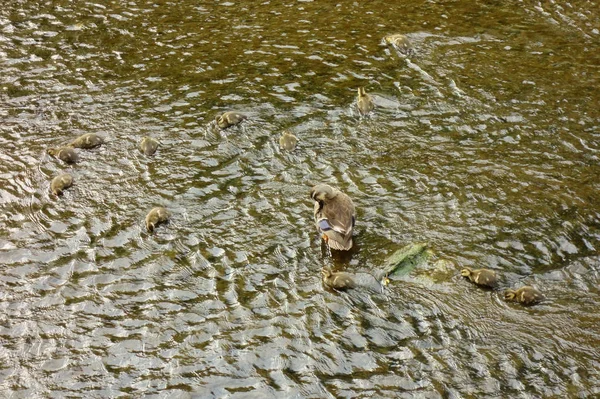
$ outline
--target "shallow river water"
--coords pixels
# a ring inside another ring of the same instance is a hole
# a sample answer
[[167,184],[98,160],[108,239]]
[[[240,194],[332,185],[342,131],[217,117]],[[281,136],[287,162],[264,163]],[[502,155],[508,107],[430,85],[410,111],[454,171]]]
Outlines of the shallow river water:
[[[594,1],[386,1],[341,2],[311,1],[42,1],[4,0],[0,16],[0,398],[114,398],[531,398],[597,397],[600,393],[600,37],[600,8]],[[326,252],[313,225],[309,187],[321,181],[338,187],[352,197],[358,210],[354,247],[349,253]],[[430,262],[381,289],[373,277],[393,251],[411,242],[427,242],[434,254]],[[106,138],[105,146],[81,152],[81,161],[70,167],[48,156],[45,151],[90,131]],[[531,283],[544,292],[548,300],[532,308],[504,302],[501,290]],[[360,288],[343,293],[324,288],[319,275],[323,266],[354,273]],[[499,290],[482,290],[459,276],[462,267],[489,267],[502,278]],[[159,204],[171,210],[172,220],[149,235],[144,226],[145,213]],[[372,116],[361,119],[353,105],[360,85],[373,95],[377,106]],[[226,110],[241,111],[250,117],[241,125],[220,132],[213,119]],[[49,180],[64,170],[74,175],[75,185],[59,198],[49,193]],[[416,51],[407,57],[382,41],[392,33],[406,34]],[[280,151],[277,139],[287,128],[301,140],[295,152]],[[142,156],[136,145],[147,134],[162,143],[154,157]]]

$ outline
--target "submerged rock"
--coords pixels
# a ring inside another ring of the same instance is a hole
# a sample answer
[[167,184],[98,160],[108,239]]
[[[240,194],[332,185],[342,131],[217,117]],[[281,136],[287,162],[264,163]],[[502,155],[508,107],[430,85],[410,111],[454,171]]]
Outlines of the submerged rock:
[[385,282],[389,276],[404,276],[408,274],[418,266],[426,264],[432,253],[428,248],[428,243],[412,243],[396,251],[386,259],[381,274],[381,280]]

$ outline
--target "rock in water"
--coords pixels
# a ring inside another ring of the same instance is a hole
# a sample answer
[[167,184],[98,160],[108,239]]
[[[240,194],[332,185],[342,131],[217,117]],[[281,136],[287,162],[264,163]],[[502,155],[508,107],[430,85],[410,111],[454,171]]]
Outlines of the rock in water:
[[381,280],[385,282],[388,276],[404,276],[408,274],[418,266],[426,263],[431,255],[431,252],[428,248],[428,243],[412,243],[396,251],[386,259],[381,274]]

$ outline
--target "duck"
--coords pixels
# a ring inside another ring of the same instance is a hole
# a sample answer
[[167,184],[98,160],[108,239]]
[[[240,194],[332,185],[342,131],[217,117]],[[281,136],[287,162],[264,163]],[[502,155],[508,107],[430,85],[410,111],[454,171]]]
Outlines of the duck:
[[468,278],[472,282],[478,285],[492,288],[496,286],[498,281],[496,274],[494,271],[487,269],[477,269],[473,270],[469,268],[463,268],[461,271],[461,275]]
[[57,148],[48,148],[47,153],[51,156],[61,160],[66,163],[70,164],[78,162],[79,158],[77,152],[73,148],[69,147],[61,147]]
[[352,235],[355,222],[355,207],[350,197],[339,190],[326,184],[318,184],[311,189],[310,194],[311,198],[315,201],[314,208],[314,218],[316,226],[322,237],[331,249],[342,250],[350,250],[353,244]]
[[70,147],[86,149],[91,149],[101,145],[104,143],[104,139],[100,136],[94,133],[87,133],[77,138],[71,142],[68,146]]
[[229,111],[215,118],[217,124],[222,130],[235,125],[248,118],[247,116],[238,112],[233,111]]
[[504,296],[505,301],[515,301],[520,303],[524,305],[533,305],[540,302],[545,299],[544,295],[538,290],[531,286],[524,286],[516,290],[509,289],[505,291]]
[[410,55],[414,53],[414,49],[412,45],[406,36],[402,34],[393,34],[384,37],[385,42],[392,45],[396,48],[403,54]]
[[351,289],[357,287],[352,277],[349,273],[343,272],[334,272],[328,268],[324,268],[322,271],[323,283],[327,286],[334,289],[338,290],[342,290]]
[[51,191],[53,194],[58,196],[62,194],[64,190],[72,186],[73,182],[73,178],[69,173],[65,173],[57,176],[52,179],[50,186]]
[[359,87],[358,90],[357,104],[360,114],[364,116],[370,113],[374,108],[374,102],[372,96],[367,93],[363,87]]
[[296,146],[298,141],[297,137],[288,131],[284,131],[282,135],[279,140],[280,148],[288,151],[292,151],[294,150]]
[[159,142],[155,139],[147,136],[142,139],[139,145],[139,148],[142,153],[148,156],[153,155],[156,151],[159,144]]
[[162,207],[155,207],[148,213],[145,219],[146,227],[148,231],[152,232],[157,225],[164,222],[168,221],[170,215],[166,208]]

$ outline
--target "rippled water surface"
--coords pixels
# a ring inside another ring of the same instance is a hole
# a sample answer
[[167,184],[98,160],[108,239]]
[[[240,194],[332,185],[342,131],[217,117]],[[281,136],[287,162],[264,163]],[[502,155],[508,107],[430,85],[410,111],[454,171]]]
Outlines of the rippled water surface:
[[[600,8],[594,1],[325,2],[122,1],[94,2],[6,0],[0,10],[0,204],[0,392],[2,397],[322,398],[595,397],[600,394],[599,272],[600,222]],[[309,188],[320,181],[337,186],[353,198],[358,212],[354,247],[350,253],[330,253],[322,247],[313,225]],[[410,242],[428,242],[435,257],[382,291],[373,276],[392,252]],[[48,156],[45,151],[92,131],[108,141],[98,149],[80,151],[82,161],[70,167]],[[546,303],[528,308],[502,301],[502,289],[532,283],[547,295]],[[323,266],[354,273],[361,287],[346,294],[325,289],[319,277]],[[461,267],[489,267],[501,277],[501,290],[481,290],[459,276]],[[154,206],[167,206],[173,218],[150,235],[144,228],[144,216]],[[360,118],[353,104],[359,85],[375,96],[376,110],[370,118]],[[215,127],[214,116],[231,109],[249,115],[247,122],[222,132]],[[416,51],[407,58],[383,42],[384,35],[406,33]],[[65,170],[74,176],[75,185],[58,198],[49,193],[50,179]],[[280,151],[277,138],[288,128],[301,140],[295,152]],[[154,157],[142,156],[136,145],[147,134],[162,143]]]

